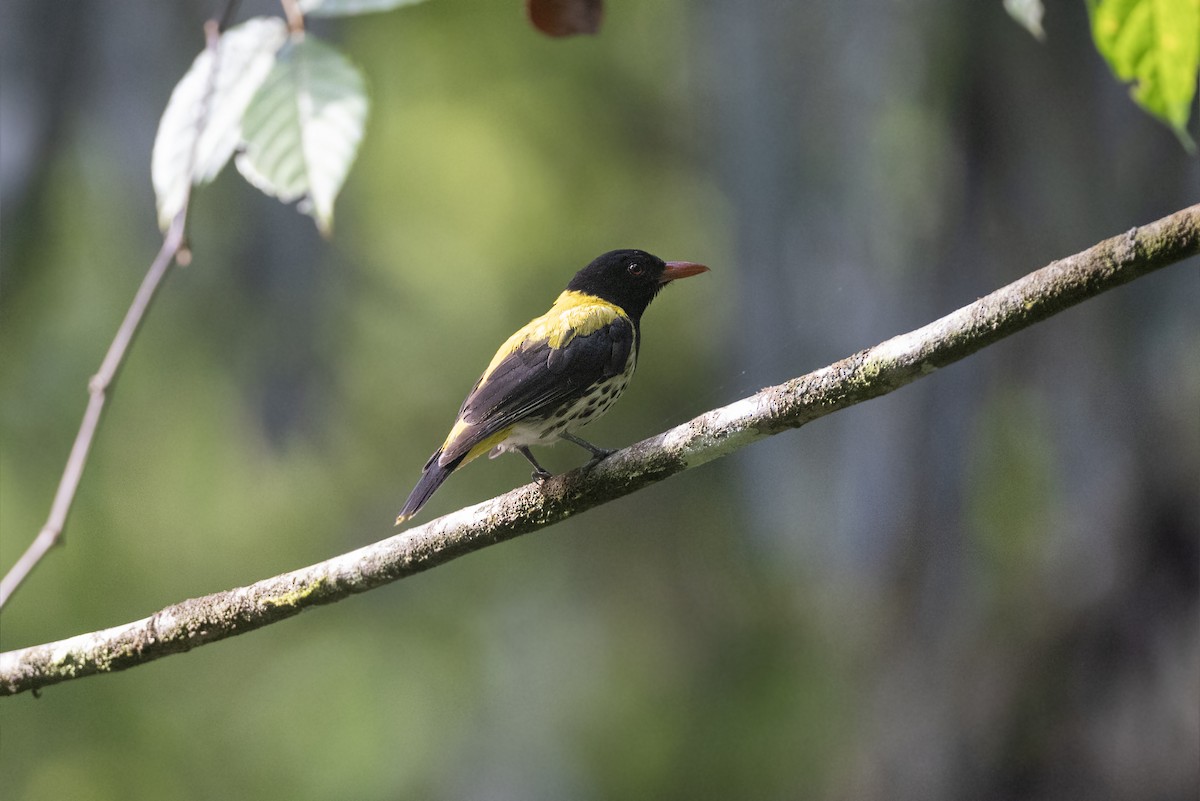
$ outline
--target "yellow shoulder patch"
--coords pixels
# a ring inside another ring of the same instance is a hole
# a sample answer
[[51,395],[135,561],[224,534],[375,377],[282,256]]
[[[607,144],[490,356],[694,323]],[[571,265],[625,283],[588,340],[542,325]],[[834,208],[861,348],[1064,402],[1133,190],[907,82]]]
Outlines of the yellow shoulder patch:
[[540,319],[546,319],[549,324],[546,338],[550,347],[556,349],[566,346],[575,336],[586,336],[620,318],[628,318],[620,307],[587,294],[567,289],[561,294],[549,312]]
[[508,356],[517,350],[527,341],[546,341],[551,348],[558,349],[564,347],[577,336],[587,336],[619,318],[628,319],[628,315],[619,307],[592,295],[570,290],[561,293],[549,311],[531,321],[512,335],[499,349],[484,372],[479,382],[481,387],[498,365]]

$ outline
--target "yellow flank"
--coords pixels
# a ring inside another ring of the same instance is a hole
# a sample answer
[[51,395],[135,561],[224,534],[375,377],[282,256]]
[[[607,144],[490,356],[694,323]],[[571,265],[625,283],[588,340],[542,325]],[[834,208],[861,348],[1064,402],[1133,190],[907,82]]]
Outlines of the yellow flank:
[[[484,372],[479,382],[481,387],[503,359],[518,349],[527,341],[547,341],[551,348],[558,349],[566,346],[575,336],[586,336],[611,323],[618,318],[628,319],[628,315],[620,307],[589,294],[568,290],[561,293],[549,311],[531,321],[511,336],[499,349]],[[448,440],[453,439],[455,431],[460,430],[457,423]]]
[[[511,426],[490,436],[471,448],[459,466],[463,466],[505,440],[511,431]],[[441,448],[443,452],[450,448],[471,426],[459,418],[455,423]]]
[[470,424],[459,418],[455,423],[445,440],[442,446],[443,450],[447,449],[464,431],[470,427]]
[[[537,342],[545,341],[554,349],[565,347],[575,336],[587,336],[619,318],[628,320],[628,316],[620,307],[585,293],[568,290],[561,293],[549,311],[530,322],[511,336],[498,350],[477,384],[482,386],[502,360],[529,341]],[[511,431],[511,427],[490,436],[471,448],[459,466],[463,466],[505,440]],[[471,429],[471,424],[459,418],[455,423],[442,445],[442,451],[447,450]]]
[[464,466],[478,457],[488,452],[495,446],[501,443],[507,438],[513,427],[508,427],[485,439],[475,446],[468,452],[458,467]]

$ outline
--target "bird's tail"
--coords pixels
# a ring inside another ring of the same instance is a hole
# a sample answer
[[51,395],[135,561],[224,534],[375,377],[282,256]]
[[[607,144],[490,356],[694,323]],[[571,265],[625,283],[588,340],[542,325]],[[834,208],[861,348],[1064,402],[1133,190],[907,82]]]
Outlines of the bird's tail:
[[461,457],[444,466],[440,465],[438,460],[442,453],[440,449],[430,457],[425,466],[421,477],[409,496],[396,520],[396,525],[400,525],[415,516],[441,485],[462,462]]

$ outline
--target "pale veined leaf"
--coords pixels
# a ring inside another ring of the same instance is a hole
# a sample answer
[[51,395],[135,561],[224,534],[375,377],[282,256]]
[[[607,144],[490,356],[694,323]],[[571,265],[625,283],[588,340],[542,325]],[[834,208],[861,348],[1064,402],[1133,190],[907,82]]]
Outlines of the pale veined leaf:
[[1045,41],[1045,33],[1042,23],[1044,12],[1042,0],[1004,0],[1004,7],[1011,17],[1024,27],[1039,41]]
[[299,8],[303,14],[314,16],[333,16],[354,15],[385,11],[401,6],[415,4],[423,0],[299,0]]
[[262,17],[251,19],[223,33],[217,43],[217,75],[213,80],[213,53],[207,49],[198,56],[174,89],[161,119],[153,148],[151,169],[160,226],[165,230],[182,207],[190,185],[210,181],[221,171],[241,140],[241,124],[244,112],[274,64],[276,55],[287,39],[287,25],[279,18]]
[[306,195],[311,204],[310,212],[324,234],[331,231],[334,202],[352,164],[365,127],[368,105],[364,80],[357,68],[335,49],[307,35],[302,39],[290,41],[279,53],[274,67],[246,111],[242,126],[244,150],[235,161],[240,172],[259,189],[287,203]]

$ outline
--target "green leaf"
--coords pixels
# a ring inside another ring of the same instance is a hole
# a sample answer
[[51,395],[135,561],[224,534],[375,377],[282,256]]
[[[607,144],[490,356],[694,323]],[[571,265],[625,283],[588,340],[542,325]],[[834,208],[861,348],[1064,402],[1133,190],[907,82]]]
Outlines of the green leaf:
[[1088,0],[1093,36],[1098,49],[1120,80],[1135,83],[1131,94],[1143,108],[1170,126],[1187,149],[1194,152],[1196,145],[1186,130],[1200,66],[1200,3],[1196,0]]
[[334,201],[353,162],[362,137],[369,105],[362,75],[339,51],[307,35],[292,41],[280,51],[274,67],[246,111],[243,123],[244,150],[235,162],[243,176],[261,190],[287,203],[306,195],[310,208],[302,209],[313,216],[324,235],[331,232]]
[[[160,122],[153,148],[151,170],[160,227],[165,230],[183,206],[190,185],[206,183],[216,177],[232,155],[241,138],[241,123],[244,112],[274,64],[276,54],[286,41],[287,29],[282,20],[271,16],[251,19],[223,33],[218,41],[217,74],[213,81],[213,54],[207,49],[200,54],[173,90]],[[207,99],[207,109],[203,131],[198,130]]]
[[1042,0],[1004,0],[1003,6],[1011,17],[1025,28],[1039,41],[1044,41],[1045,33],[1042,24],[1044,9]]
[[299,8],[303,14],[313,16],[343,16],[386,11],[400,6],[418,3],[423,0],[299,0]]

